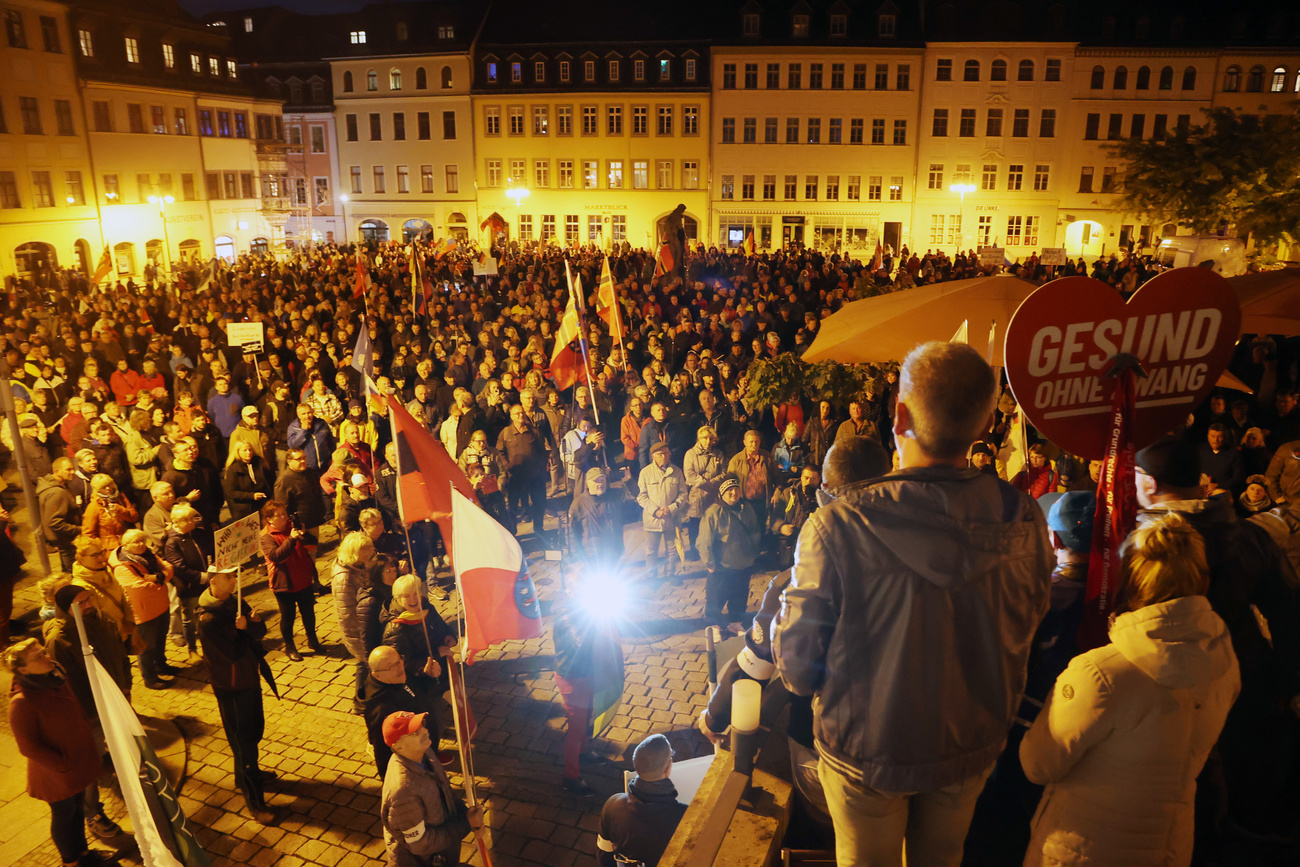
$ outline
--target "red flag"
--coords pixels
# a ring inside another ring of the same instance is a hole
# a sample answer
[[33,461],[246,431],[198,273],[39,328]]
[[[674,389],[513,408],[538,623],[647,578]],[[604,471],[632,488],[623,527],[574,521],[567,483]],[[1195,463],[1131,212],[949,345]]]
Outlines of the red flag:
[[1091,553],[1085,595],[1085,607],[1078,635],[1080,652],[1108,643],[1108,616],[1113,611],[1121,577],[1121,546],[1136,524],[1135,452],[1132,440],[1132,421],[1134,412],[1136,375],[1133,368],[1127,366],[1116,374],[1107,454],[1099,476]]
[[466,661],[470,663],[474,654],[499,641],[541,638],[543,629],[536,592],[519,544],[513,535],[457,489],[451,492],[455,549],[461,553],[453,556],[453,565],[465,617],[463,645]]
[[581,292],[580,281],[575,291],[570,292],[568,304],[560,322],[550,363],[550,373],[557,386],[562,390],[572,387],[577,378],[577,370],[580,363],[580,355],[570,347],[570,343],[579,337],[580,328],[579,319],[574,297]]
[[675,263],[671,250],[667,243],[661,245],[656,258],[656,264],[653,276],[657,277],[662,275],[666,275],[674,269]]
[[751,230],[747,235],[744,242],[744,249],[747,256],[752,256],[756,254],[756,247],[754,234]]
[[356,268],[356,278],[354,284],[354,299],[362,297],[368,293],[372,286],[368,265],[363,254],[358,254]]
[[397,500],[402,521],[408,526],[422,520],[434,520],[439,526],[449,554],[454,556],[451,548],[452,532],[450,490],[453,486],[471,501],[475,500],[474,491],[464,474],[439,441],[403,407],[394,395],[387,395],[387,401],[394,442],[397,446]]
[[872,266],[872,271],[879,271],[883,266],[883,249],[878,241]]

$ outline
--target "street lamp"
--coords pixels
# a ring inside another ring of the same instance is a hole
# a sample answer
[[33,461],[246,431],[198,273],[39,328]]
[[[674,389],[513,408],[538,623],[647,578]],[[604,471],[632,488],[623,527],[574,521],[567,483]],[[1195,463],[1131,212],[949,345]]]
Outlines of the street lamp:
[[964,196],[968,193],[974,192],[977,189],[973,183],[966,182],[964,183],[955,183],[949,186],[950,191],[955,192],[959,194],[959,219],[962,224],[962,230],[958,245],[957,252],[960,253],[961,241],[965,239],[964,202]]
[[162,221],[164,232],[164,248],[166,267],[166,272],[169,276],[172,271],[172,265],[170,257],[170,245],[166,217],[166,206],[174,202],[174,197],[170,195],[161,196],[151,195],[148,200],[158,206],[161,221]]
[[506,191],[506,195],[513,200],[516,208],[515,239],[518,243],[521,239],[519,232],[520,203],[523,198],[527,198],[530,194],[529,189],[521,183],[515,186],[515,179],[511,178],[508,181],[508,187]]

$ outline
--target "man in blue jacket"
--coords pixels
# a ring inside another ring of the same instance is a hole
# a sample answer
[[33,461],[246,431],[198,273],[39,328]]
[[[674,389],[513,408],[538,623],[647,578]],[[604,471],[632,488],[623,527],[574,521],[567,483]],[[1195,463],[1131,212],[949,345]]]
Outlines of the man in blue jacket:
[[308,468],[322,472],[329,468],[335,442],[329,427],[324,421],[315,417],[315,413],[311,406],[304,403],[297,406],[297,419],[290,423],[287,434],[287,444],[289,449],[298,449],[304,452]]

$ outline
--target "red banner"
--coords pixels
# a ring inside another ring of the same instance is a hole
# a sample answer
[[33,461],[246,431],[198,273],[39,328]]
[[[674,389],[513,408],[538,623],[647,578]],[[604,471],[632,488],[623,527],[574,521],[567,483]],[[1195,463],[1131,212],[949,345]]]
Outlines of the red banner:
[[1108,643],[1109,617],[1114,608],[1121,575],[1121,546],[1136,523],[1135,449],[1133,445],[1132,422],[1135,408],[1136,374],[1132,367],[1115,370],[1113,397],[1105,460],[1099,476],[1083,618],[1078,634],[1080,652]]

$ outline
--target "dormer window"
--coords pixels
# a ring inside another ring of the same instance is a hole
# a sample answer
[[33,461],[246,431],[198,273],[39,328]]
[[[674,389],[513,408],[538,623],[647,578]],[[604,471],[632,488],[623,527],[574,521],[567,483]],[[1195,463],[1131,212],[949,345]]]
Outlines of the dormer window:
[[395,36],[397,41],[402,42],[408,41],[409,37],[409,31],[408,24],[403,21],[398,21],[395,26]]
[[807,37],[809,34],[809,16],[805,14],[796,14],[793,17],[792,36],[797,37]]
[[878,36],[882,38],[893,38],[896,34],[896,16],[892,14],[883,14],[878,17]]
[[362,30],[354,30],[350,32],[350,44],[357,45],[362,44],[366,44],[366,31]]
[[830,16],[830,35],[833,37],[844,37],[847,33],[847,16],[843,14],[834,14]]
[[609,60],[609,80],[612,82],[618,82],[620,78],[620,64],[618,60]]
[[747,37],[755,37],[759,35],[760,31],[760,17],[758,14],[748,13],[743,16],[743,35]]
[[534,77],[536,82],[540,83],[545,81],[545,61],[536,61],[534,65]]

